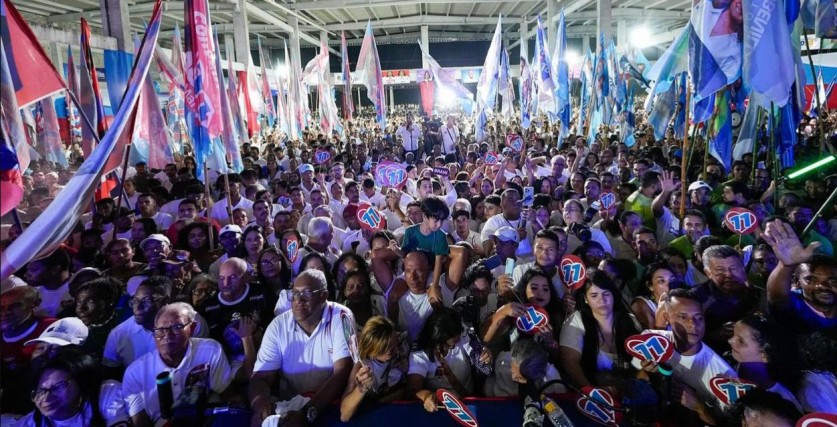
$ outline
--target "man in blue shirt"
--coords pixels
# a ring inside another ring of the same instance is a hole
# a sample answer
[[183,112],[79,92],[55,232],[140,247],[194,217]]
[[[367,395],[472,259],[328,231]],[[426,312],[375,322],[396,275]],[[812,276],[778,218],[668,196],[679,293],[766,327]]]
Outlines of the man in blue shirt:
[[[763,238],[773,249],[780,262],[768,279],[767,293],[770,309],[773,314],[794,326],[796,331],[803,334],[819,331],[837,331],[837,265],[832,258],[815,253],[820,244],[816,241],[804,248],[791,224],[778,220],[768,223]],[[791,291],[794,284],[802,290],[801,294]]]

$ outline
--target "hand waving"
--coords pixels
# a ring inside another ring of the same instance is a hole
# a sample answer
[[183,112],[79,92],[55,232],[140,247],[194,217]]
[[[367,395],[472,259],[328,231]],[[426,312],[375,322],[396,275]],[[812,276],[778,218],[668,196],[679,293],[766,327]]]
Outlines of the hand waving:
[[774,252],[781,263],[786,266],[793,266],[808,261],[820,245],[820,242],[814,242],[804,248],[802,244],[791,225],[781,220],[777,220],[767,224],[767,226],[763,235],[763,239],[772,247]]
[[669,193],[677,189],[677,185],[674,178],[675,174],[669,171],[663,171],[660,180],[661,190],[666,193]]

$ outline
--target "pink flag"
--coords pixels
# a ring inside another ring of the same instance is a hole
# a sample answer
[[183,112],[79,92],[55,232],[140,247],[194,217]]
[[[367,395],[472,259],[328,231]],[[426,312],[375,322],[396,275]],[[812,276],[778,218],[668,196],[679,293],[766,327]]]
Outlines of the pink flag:
[[174,163],[171,138],[167,128],[155,89],[151,79],[146,79],[138,101],[133,134],[133,149],[139,160],[145,161],[150,169],[163,169],[168,163]]
[[366,31],[360,51],[356,68],[356,73],[361,77],[360,81],[367,89],[367,96],[373,104],[376,112],[376,121],[381,129],[386,129],[386,111],[384,89],[380,60],[371,25],[371,20],[367,25]]
[[345,32],[341,32],[341,59],[342,64],[341,69],[344,86],[343,101],[343,115],[346,120],[351,120],[354,110],[354,106],[352,96],[352,85],[347,45],[345,36]]

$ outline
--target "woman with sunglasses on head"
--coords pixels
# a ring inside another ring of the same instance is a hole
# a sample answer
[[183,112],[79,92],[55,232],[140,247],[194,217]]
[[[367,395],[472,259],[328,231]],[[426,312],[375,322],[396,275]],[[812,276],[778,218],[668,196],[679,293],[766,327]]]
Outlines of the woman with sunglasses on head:
[[122,425],[127,425],[128,417],[119,383],[111,381],[103,382],[99,372],[98,364],[93,357],[76,348],[69,347],[58,349],[55,355],[46,362],[37,376],[38,380],[30,395],[36,409],[16,422],[16,427],[38,427],[42,426],[71,427],[100,427]]
[[408,347],[392,321],[382,316],[374,316],[367,321],[360,334],[358,341],[360,362],[355,363],[341,402],[341,421],[348,422],[355,413],[363,401],[372,400],[379,402],[385,402],[407,398],[405,392],[406,376],[408,365]]

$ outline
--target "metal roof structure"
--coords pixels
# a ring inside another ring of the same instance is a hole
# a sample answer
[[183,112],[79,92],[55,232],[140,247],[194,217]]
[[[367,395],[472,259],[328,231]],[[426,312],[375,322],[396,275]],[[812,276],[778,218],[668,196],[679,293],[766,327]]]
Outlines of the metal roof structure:
[[[220,35],[235,32],[236,16],[245,10],[251,43],[261,36],[268,45],[284,41],[291,30],[288,20],[293,16],[298,19],[302,47],[318,45],[322,31],[327,32],[330,45],[339,45],[340,32],[344,30],[349,44],[360,44],[367,22],[371,19],[377,44],[413,43],[421,37],[421,26],[428,26],[429,42],[487,40],[491,38],[498,16],[502,16],[503,34],[512,42],[516,41],[524,21],[530,37],[534,36],[535,20],[539,13],[545,21],[551,6],[554,21],[562,7],[566,13],[569,37],[596,37],[598,2],[609,3],[612,11],[613,35],[620,21],[629,28],[642,25],[654,36],[671,33],[685,25],[689,18],[690,0],[479,0],[210,0],[209,4],[212,23],[217,24]],[[103,30],[102,8],[113,0],[11,0],[30,23],[69,30],[77,30],[79,17],[86,17],[94,32]],[[128,7],[131,30],[141,32],[153,6],[152,0],[123,0]],[[170,33],[176,24],[183,22],[183,0],[164,2],[163,34]],[[660,41],[674,38],[662,36]]]

